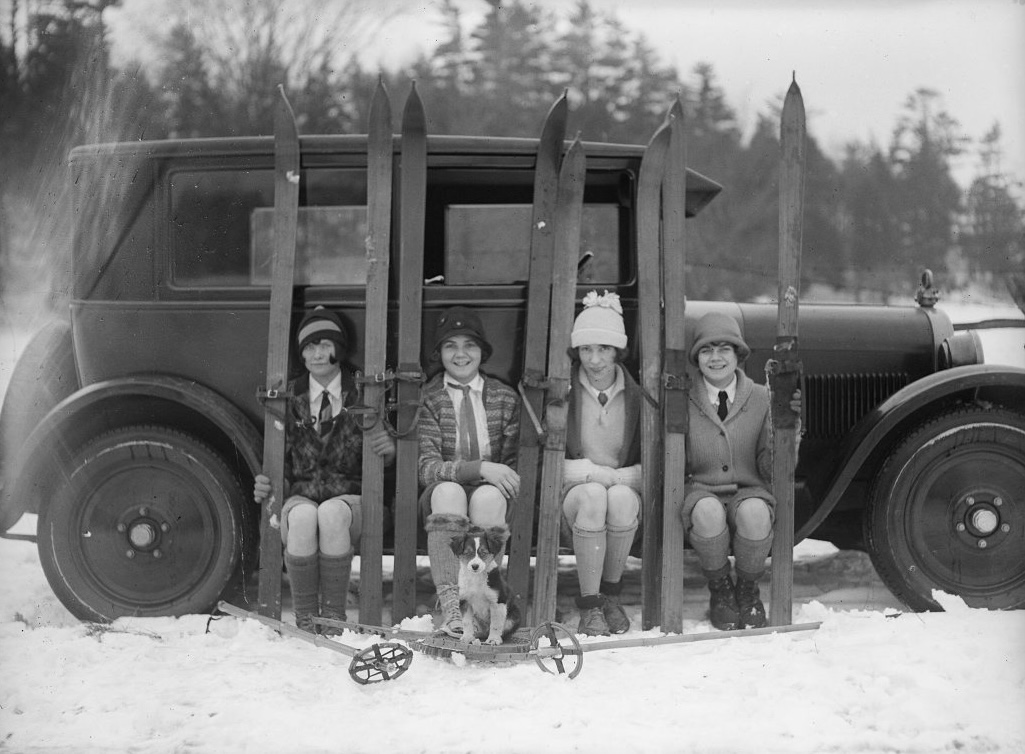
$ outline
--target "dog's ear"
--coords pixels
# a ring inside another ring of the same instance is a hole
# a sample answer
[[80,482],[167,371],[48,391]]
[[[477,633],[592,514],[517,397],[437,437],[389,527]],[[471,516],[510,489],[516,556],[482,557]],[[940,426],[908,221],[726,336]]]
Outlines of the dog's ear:
[[489,550],[494,553],[498,553],[507,541],[510,535],[508,527],[504,525],[489,527],[486,532],[486,537],[488,544]]
[[456,556],[461,556],[464,550],[467,537],[467,534],[459,534],[452,537],[450,541],[450,545],[453,552]]

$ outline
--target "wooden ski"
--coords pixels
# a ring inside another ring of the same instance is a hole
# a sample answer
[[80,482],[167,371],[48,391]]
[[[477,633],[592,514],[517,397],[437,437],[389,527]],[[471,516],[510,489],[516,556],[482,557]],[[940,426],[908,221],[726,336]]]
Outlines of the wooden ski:
[[773,455],[773,492],[777,504],[772,556],[770,611],[770,624],[774,626],[789,625],[792,620],[792,596],[794,529],[794,474],[796,462],[799,419],[789,407],[792,394],[801,384],[801,364],[798,351],[798,320],[804,188],[805,142],[805,108],[800,90],[794,78],[786,95],[781,117],[779,199],[779,260],[777,334],[773,357],[766,365],[770,388]]
[[545,428],[535,580],[530,624],[535,625],[554,620],[557,601],[557,575],[561,504],[571,366],[568,350],[575,309],[577,270],[586,169],[586,159],[579,137],[571,144],[560,169],[555,217],[555,242],[553,258],[548,357],[548,391],[545,407]]
[[[368,130],[367,159],[367,233],[365,241],[366,271],[363,403],[373,410],[367,415],[374,418],[363,423],[365,431],[384,425],[387,385],[386,372],[388,321],[388,292],[390,257],[393,146],[391,106],[383,81],[379,81],[371,102]],[[369,443],[364,443],[362,474],[362,504],[363,526],[360,551],[360,616],[380,615],[382,602],[381,587],[382,576],[383,516],[385,500],[384,477],[384,459],[372,450]]]
[[[417,535],[418,469],[418,444],[416,428],[423,377],[421,362],[424,239],[427,163],[426,118],[423,106],[414,84],[406,100],[402,121],[400,198],[399,319],[398,366],[396,373],[398,410],[396,424],[397,437],[393,622],[415,614],[415,590]],[[380,613],[360,617],[365,622],[380,623]]]
[[638,308],[641,384],[647,399],[642,406],[641,425],[641,461],[643,473],[643,500],[642,629],[647,630],[657,625],[661,611],[662,505],[662,487],[663,447],[660,385],[662,374],[663,325],[661,237],[661,192],[666,160],[670,139],[670,126],[666,123],[658,129],[649,142],[641,162],[638,179],[637,200]]
[[529,567],[534,527],[534,509],[537,498],[538,470],[541,438],[536,421],[543,413],[543,406],[551,293],[552,260],[554,249],[554,217],[558,188],[559,171],[568,111],[567,98],[565,92],[552,106],[545,119],[539,142],[535,167],[526,319],[524,329],[523,367],[520,388],[522,400],[517,471],[520,477],[520,492],[512,507],[507,580],[513,596],[520,608],[522,614],[526,614],[530,574]]
[[258,593],[258,613],[279,621],[281,614],[281,580],[283,555],[280,531],[280,520],[283,498],[289,356],[294,272],[300,180],[300,145],[293,112],[283,87],[278,86],[279,96],[274,117],[274,239],[269,319],[266,382],[257,394],[264,407],[263,473],[271,479],[272,491],[264,504],[261,519],[261,545]]
[[669,123],[670,134],[663,186],[663,289],[667,294],[664,298],[664,337],[665,341],[662,403],[664,428],[664,475],[662,501],[669,512],[662,517],[661,628],[664,633],[681,633],[683,617],[683,575],[684,533],[681,518],[674,513],[684,494],[686,447],[686,433],[688,428],[687,355],[685,340],[685,278],[686,248],[684,230],[686,187],[686,162],[687,156],[682,103],[678,99],[670,112]]

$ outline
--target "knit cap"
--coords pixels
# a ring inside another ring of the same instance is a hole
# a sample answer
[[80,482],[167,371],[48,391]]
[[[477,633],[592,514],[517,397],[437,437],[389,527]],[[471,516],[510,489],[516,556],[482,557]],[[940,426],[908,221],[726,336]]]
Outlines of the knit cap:
[[493,350],[491,344],[487,341],[482,323],[478,314],[471,309],[461,306],[454,306],[444,311],[439,317],[436,326],[433,352],[438,353],[444,340],[457,335],[465,335],[474,339],[480,347],[482,352],[482,363],[487,361]]
[[301,358],[302,352],[307,344],[324,339],[334,341],[336,348],[336,358],[341,362],[347,354],[348,344],[347,335],[341,321],[337,315],[321,306],[317,306],[314,310],[307,313],[300,323],[297,334],[297,352]]
[[589,292],[583,299],[583,310],[576,318],[571,334],[571,348],[587,345],[606,345],[621,349],[626,347],[628,342],[623,319],[623,311],[618,294],[606,290],[601,296],[595,291]]
[[750,349],[742,337],[738,322],[732,316],[719,312],[708,312],[698,322],[695,329],[694,342],[689,353],[689,359],[695,367],[698,363],[698,352],[706,345],[723,342],[733,345],[736,350],[738,362],[743,362],[750,354]]

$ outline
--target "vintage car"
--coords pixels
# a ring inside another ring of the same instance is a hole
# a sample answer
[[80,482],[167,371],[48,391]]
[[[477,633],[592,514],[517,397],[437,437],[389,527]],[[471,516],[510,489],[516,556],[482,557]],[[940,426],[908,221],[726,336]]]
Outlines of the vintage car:
[[[69,177],[76,189],[72,296],[68,313],[36,334],[21,356],[4,398],[0,529],[7,530],[26,511],[38,513],[39,556],[52,589],[73,614],[87,620],[189,613],[208,609],[253,566],[258,556],[257,510],[251,499],[253,475],[261,468],[263,407],[256,396],[265,379],[273,215],[273,139],[256,137],[82,146],[71,151]],[[937,609],[933,589],[958,594],[973,607],[1008,608],[1025,605],[1025,369],[984,363],[978,332],[958,328],[923,295],[918,306],[801,305],[800,335],[805,377],[804,433],[796,473],[796,540],[811,536],[848,548],[866,547],[883,580],[910,608]],[[478,308],[497,348],[488,370],[514,385],[520,379],[536,139],[430,137],[428,160],[423,303],[424,343],[438,311],[456,303]],[[305,310],[318,304],[337,310],[351,323],[355,365],[361,362],[365,303],[366,137],[305,135],[301,141],[301,192],[293,326]],[[636,333],[637,296],[635,204],[640,146],[588,143],[582,251],[594,255],[581,269],[578,292],[609,288],[622,296],[631,333]],[[760,383],[775,335],[776,309],[772,304],[688,301],[688,323],[714,308],[736,316],[754,352],[745,369]],[[689,172],[686,214],[695,216],[721,189],[714,181]],[[395,327],[388,346],[394,363]]]

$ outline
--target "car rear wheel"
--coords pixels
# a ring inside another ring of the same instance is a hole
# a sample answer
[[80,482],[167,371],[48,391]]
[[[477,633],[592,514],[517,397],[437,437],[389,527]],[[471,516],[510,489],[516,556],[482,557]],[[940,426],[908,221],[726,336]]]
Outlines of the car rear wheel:
[[66,479],[41,512],[38,524],[38,546],[43,569],[54,593],[78,619],[106,622],[122,616],[180,615],[205,611],[213,605],[236,571],[241,551],[243,494],[238,482],[219,455],[194,437],[162,427],[136,426],[110,431],[86,446],[77,456]]
[[1025,415],[1007,409],[974,405],[949,410],[914,430],[893,452],[876,479],[866,517],[866,539],[875,568],[888,587],[907,605],[916,610],[940,610],[932,594],[934,589],[961,596],[969,606],[995,609],[1025,606]]

